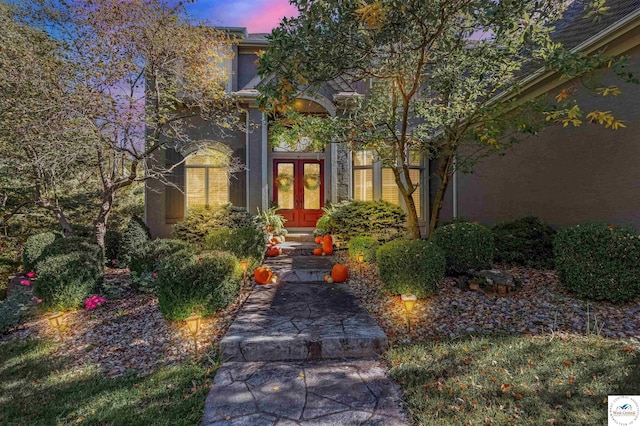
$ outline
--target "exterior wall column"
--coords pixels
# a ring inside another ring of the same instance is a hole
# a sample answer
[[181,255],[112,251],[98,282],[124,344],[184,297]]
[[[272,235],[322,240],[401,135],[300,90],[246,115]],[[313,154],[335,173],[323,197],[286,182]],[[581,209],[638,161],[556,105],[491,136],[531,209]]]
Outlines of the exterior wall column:
[[247,110],[248,120],[247,134],[248,164],[247,162],[248,172],[247,192],[248,203],[247,208],[250,213],[256,214],[259,207],[262,210],[268,207],[267,152],[267,128],[266,119],[261,111],[256,108],[250,108]]

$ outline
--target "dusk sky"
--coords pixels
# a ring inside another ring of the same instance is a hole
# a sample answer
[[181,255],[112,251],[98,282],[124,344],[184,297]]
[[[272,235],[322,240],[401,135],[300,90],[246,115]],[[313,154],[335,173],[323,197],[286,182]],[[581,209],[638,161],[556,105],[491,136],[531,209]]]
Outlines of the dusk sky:
[[292,16],[296,14],[295,8],[290,5],[288,0],[199,0],[194,4],[186,5],[190,14],[197,18],[208,20],[213,25],[219,26],[242,27],[246,27],[250,33],[267,33],[278,24],[283,16]]

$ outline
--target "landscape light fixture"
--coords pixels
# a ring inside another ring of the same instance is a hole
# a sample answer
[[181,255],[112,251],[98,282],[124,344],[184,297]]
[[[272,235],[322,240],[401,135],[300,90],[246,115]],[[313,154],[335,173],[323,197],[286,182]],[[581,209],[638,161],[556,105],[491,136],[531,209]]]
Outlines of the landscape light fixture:
[[358,253],[356,257],[357,261],[358,265],[359,264],[360,271],[362,274],[363,270],[364,257],[363,253]]
[[417,301],[417,297],[414,295],[410,293],[406,294],[401,294],[401,299],[404,305],[406,312],[407,321],[408,327],[409,333],[411,329],[410,316],[414,308]]
[[187,324],[188,329],[192,336],[194,341],[194,347],[195,355],[197,358],[198,352],[197,336],[200,326],[202,317],[199,315],[193,314],[185,320]]
[[57,312],[52,315],[52,316],[48,318],[50,324],[58,330],[59,337],[61,342],[64,340],[62,332],[62,325],[63,313],[59,312]]
[[240,263],[243,273],[243,286],[246,286],[246,278],[247,274],[246,274],[248,266],[248,260],[246,259],[244,259],[240,261]]

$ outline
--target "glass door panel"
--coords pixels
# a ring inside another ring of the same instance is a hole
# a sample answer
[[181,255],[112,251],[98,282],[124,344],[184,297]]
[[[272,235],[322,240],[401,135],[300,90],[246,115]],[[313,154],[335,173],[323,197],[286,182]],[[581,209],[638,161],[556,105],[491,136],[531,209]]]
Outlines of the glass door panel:
[[321,195],[322,185],[320,164],[316,163],[305,163],[303,167],[304,174],[303,177],[303,209],[312,210],[319,210],[321,207]]

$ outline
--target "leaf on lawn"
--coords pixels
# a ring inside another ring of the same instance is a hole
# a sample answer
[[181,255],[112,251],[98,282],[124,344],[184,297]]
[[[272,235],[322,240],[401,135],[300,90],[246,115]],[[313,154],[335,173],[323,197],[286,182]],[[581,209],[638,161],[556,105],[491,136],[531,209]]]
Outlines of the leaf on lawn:
[[633,348],[629,346],[626,347],[621,350],[624,352],[632,352],[633,350]]
[[567,360],[565,360],[564,359],[563,364],[568,367],[572,365],[571,361]]
[[570,391],[566,391],[565,395],[566,395],[567,398],[571,398],[571,393]]
[[279,386],[274,386],[272,389],[272,390],[277,391],[280,389]]
[[500,389],[503,393],[507,392],[511,385],[509,384],[502,384]]
[[550,418],[552,419],[547,420],[547,423],[551,425],[555,425],[556,424],[556,420],[554,418]]
[[590,389],[589,388],[585,386],[584,389],[585,393],[586,393],[590,396],[595,396],[595,392]]

